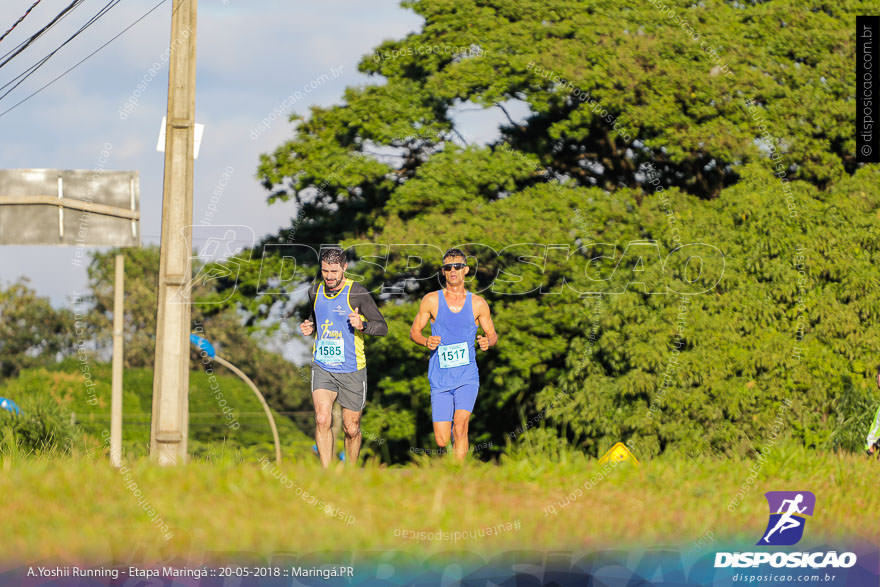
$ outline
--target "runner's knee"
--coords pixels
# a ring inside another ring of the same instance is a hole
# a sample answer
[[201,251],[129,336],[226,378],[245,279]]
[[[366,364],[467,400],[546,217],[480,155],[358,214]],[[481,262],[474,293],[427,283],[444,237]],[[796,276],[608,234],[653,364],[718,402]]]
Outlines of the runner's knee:
[[357,436],[360,432],[359,428],[359,424],[355,422],[356,423],[344,423],[344,432],[347,437],[352,438]]
[[329,430],[331,426],[332,420],[332,416],[329,412],[325,412],[316,412],[315,419],[317,428],[321,430]]

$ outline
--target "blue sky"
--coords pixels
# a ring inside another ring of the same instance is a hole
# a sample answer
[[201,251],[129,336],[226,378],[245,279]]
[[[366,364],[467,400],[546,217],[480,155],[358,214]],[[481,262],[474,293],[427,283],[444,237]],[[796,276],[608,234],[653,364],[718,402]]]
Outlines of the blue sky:
[[[279,115],[266,129],[259,129],[260,122],[287,100],[288,110],[306,114],[309,105],[338,103],[345,86],[379,82],[357,72],[356,63],[384,39],[401,37],[420,28],[422,18],[398,6],[397,0],[295,2],[271,0],[203,0],[199,3],[197,66],[197,122],[207,125],[199,157],[195,164],[194,224],[204,218],[213,193],[223,183],[211,224],[247,225],[258,237],[290,224],[297,211],[292,203],[265,205],[266,192],[255,179],[259,153],[269,152],[291,135],[292,125]],[[163,55],[170,43],[170,0],[117,40],[33,98],[0,118],[0,168],[95,169],[106,143],[112,145],[106,169],[138,170],[140,178],[143,243],[158,243],[160,230],[163,154],[156,151],[159,128],[166,109],[168,67]],[[25,275],[31,286],[58,306],[66,305],[73,291],[83,291],[86,281],[85,267],[74,265],[74,247],[24,247],[0,246],[0,281],[4,286]],[[1,113],[87,55],[153,7],[159,0],[124,0],[104,18],[64,48],[38,72],[0,102]],[[105,4],[107,0],[86,0],[37,43],[0,70],[0,86],[49,52]],[[0,45],[0,56],[51,20],[70,0],[44,0]],[[0,35],[27,10],[34,0],[4,0],[0,6]],[[341,74],[312,88],[303,99],[290,102],[289,97],[323,75],[341,69]]]

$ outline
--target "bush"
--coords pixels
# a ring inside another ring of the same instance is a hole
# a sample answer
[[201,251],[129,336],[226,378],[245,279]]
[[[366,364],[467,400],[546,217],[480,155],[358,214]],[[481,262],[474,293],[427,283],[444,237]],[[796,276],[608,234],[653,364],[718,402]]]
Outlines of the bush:
[[833,404],[834,411],[836,415],[836,425],[831,438],[831,449],[861,453],[864,449],[867,433],[871,425],[873,417],[877,409],[877,397],[867,389],[855,386],[849,377],[844,378],[845,385]]
[[21,410],[19,415],[3,410],[0,415],[0,454],[12,454],[23,453],[27,454],[70,453],[76,433],[76,427],[70,422],[70,414],[55,400],[30,394],[18,403]]
[[506,463],[511,462],[527,462],[535,466],[539,466],[549,463],[556,465],[576,461],[581,463],[586,462],[587,458],[583,453],[575,448],[552,427],[535,427],[524,431],[508,443],[502,461]]

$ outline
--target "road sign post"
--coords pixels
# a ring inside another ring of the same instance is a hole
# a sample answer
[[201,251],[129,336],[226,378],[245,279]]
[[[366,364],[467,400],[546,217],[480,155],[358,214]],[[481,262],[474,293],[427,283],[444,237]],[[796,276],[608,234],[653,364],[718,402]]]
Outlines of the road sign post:
[[115,467],[122,467],[122,417],[123,387],[122,383],[123,369],[124,345],[124,260],[123,254],[116,254],[115,259],[115,273],[113,319],[113,346],[111,399],[110,464]]
[[[0,170],[0,245],[74,245],[78,247],[105,245],[135,247],[140,245],[139,220],[139,194],[138,173],[128,171],[25,169]],[[122,447],[122,395],[124,308],[124,263],[122,255],[117,255],[115,261],[111,412],[111,434],[110,461],[113,466],[121,467]]]

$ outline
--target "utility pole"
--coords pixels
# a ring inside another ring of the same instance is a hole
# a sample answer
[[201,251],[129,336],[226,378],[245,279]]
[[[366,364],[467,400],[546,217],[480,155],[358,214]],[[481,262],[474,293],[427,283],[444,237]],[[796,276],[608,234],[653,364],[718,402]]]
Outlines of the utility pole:
[[111,400],[110,461],[111,465],[118,468],[122,465],[123,368],[124,348],[124,258],[123,254],[116,254],[115,259],[115,271],[113,321],[113,343]]
[[173,0],[170,57],[169,88],[167,111],[159,280],[151,430],[151,458],[161,465],[185,464],[187,460],[189,370],[189,341],[191,313],[189,288],[191,276],[194,144],[197,0]]

